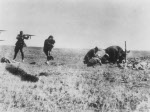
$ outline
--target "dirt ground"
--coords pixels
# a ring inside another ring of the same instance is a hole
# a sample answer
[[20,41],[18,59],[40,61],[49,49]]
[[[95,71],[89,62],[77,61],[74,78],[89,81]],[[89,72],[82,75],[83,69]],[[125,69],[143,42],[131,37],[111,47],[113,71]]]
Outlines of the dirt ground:
[[[115,65],[107,64],[100,66],[98,65],[94,67],[87,67],[83,64],[83,60],[84,56],[88,50],[86,49],[78,50],[80,49],[54,49],[52,53],[54,60],[50,62],[50,66],[45,64],[46,58],[45,54],[43,52],[42,48],[32,47],[28,48],[24,48],[25,57],[25,61],[23,64],[21,61],[20,52],[17,56],[18,63],[14,63],[8,64],[4,63],[0,63],[0,112],[150,112],[150,70],[142,70],[120,69]],[[13,59],[14,47],[6,46],[0,46],[0,58],[5,57],[11,60]],[[129,56],[142,56],[148,56],[150,52],[143,52],[138,51],[132,52]]]

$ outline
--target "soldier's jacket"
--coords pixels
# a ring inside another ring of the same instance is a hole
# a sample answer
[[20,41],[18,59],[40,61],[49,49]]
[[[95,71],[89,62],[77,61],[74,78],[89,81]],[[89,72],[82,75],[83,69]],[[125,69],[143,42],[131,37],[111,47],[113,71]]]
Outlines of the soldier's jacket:
[[15,45],[18,47],[24,47],[24,45],[26,45],[24,41],[23,35],[21,36],[22,35],[18,35],[16,39],[18,39],[18,40]]

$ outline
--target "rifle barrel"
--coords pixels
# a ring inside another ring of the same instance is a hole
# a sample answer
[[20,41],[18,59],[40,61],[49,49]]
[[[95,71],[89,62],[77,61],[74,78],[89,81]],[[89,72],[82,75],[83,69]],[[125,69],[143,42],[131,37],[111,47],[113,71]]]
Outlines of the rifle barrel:
[[23,35],[30,36],[34,36],[36,35],[25,34]]

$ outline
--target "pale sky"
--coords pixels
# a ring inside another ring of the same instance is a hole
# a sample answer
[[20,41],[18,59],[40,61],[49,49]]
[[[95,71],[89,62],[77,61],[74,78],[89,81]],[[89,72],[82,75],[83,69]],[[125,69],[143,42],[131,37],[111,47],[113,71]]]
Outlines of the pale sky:
[[111,45],[118,45],[124,48],[124,41],[127,41],[127,49],[144,50],[150,50],[150,0],[0,0],[0,30],[8,30],[0,34],[0,40],[4,38],[5,42],[0,42],[0,44],[11,45],[15,45],[17,35],[21,30],[25,33],[37,35],[30,40],[25,41],[28,46],[43,46],[44,41],[49,35],[53,35],[56,41],[55,48],[93,48],[96,46],[103,48],[109,47]]

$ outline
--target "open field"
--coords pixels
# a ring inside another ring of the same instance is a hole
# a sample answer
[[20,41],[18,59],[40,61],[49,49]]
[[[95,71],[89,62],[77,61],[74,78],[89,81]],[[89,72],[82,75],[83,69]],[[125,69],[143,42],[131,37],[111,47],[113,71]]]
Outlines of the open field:
[[[54,49],[52,52],[54,59],[49,66],[45,64],[46,58],[41,48],[24,48],[25,56],[25,63],[18,63],[6,64],[0,63],[0,112],[150,112],[150,70],[141,70],[121,69],[114,65],[106,64],[101,66],[91,67],[87,67],[83,63],[83,58],[85,54],[88,50],[66,49]],[[1,52],[0,57],[4,57],[8,58],[12,61],[13,55],[13,47],[7,46],[1,46],[0,51]],[[132,51],[129,55],[129,57],[135,57],[150,56],[150,52],[146,51]],[[17,61],[21,61],[20,52],[17,57]]]

